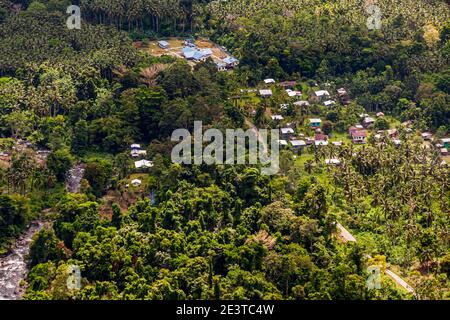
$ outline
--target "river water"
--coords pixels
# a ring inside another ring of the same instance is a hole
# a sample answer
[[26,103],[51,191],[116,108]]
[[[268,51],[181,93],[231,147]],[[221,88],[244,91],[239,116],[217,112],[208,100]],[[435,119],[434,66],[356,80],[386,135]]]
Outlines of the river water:
[[80,191],[81,183],[85,170],[84,164],[80,163],[77,163],[73,168],[68,171],[68,173],[66,181],[66,188],[69,193],[79,193]]
[[25,288],[20,286],[20,281],[26,279],[28,269],[26,259],[33,236],[45,226],[45,222],[37,220],[37,221],[31,223],[28,229],[17,239],[15,244],[8,254],[0,257],[0,300],[20,300],[24,292]]
[[[16,240],[15,244],[9,253],[3,256],[0,256],[0,300],[20,300],[26,288],[20,286],[20,282],[26,279],[28,271],[26,257],[29,252],[29,247],[31,243],[33,236],[47,225],[48,223],[41,220],[37,220],[32,222],[26,231]],[[85,170],[83,164],[79,163],[68,172],[68,178],[66,182],[66,187],[68,192],[75,193],[79,192],[82,178]]]

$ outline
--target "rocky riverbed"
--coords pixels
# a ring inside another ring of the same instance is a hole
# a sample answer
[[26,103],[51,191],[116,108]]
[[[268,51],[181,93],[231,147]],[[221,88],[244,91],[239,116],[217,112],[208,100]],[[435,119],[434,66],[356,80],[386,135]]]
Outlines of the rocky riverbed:
[[26,288],[21,285],[22,280],[25,280],[28,270],[27,262],[26,259],[33,236],[43,228],[45,227],[46,223],[40,220],[33,221],[26,231],[17,239],[15,244],[12,248],[9,253],[3,256],[0,256],[0,300],[20,300]]

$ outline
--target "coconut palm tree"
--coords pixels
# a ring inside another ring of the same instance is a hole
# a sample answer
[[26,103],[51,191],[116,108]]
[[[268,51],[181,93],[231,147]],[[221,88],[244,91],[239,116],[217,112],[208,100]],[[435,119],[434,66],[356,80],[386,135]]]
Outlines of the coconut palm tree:
[[163,64],[154,64],[140,71],[140,80],[141,82],[149,87],[156,86],[157,84],[157,78],[158,74],[167,68],[167,65]]

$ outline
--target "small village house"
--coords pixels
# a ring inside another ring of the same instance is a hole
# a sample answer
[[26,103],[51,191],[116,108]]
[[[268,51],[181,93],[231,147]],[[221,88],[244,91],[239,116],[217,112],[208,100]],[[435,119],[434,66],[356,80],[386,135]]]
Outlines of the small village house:
[[163,49],[168,49],[170,48],[170,44],[166,41],[163,40],[159,41],[158,42],[158,46]]
[[193,59],[197,62],[202,62],[206,61],[209,57],[211,57],[213,53],[211,49],[208,48],[206,49],[199,50],[194,53]]
[[293,103],[295,107],[296,106],[301,107],[306,107],[310,106],[310,103],[307,101],[301,100],[303,101],[298,101]]
[[131,153],[130,151],[131,157],[136,158],[143,156],[146,156],[147,152],[146,151],[141,149],[141,145],[139,144],[132,144],[131,147]]
[[409,120],[407,121],[406,121],[401,124],[402,126],[407,128],[411,127],[413,123],[411,123],[413,122]]
[[198,49],[195,47],[183,47],[182,52],[183,56],[188,60],[193,60],[197,62],[205,61],[208,59],[207,58],[211,57],[213,53],[211,49],[208,48],[204,49]]
[[315,139],[315,141],[328,141],[328,136],[324,134],[316,134]]
[[371,117],[365,117],[363,121],[363,123],[362,123],[365,128],[368,128],[375,123],[375,119]]
[[367,132],[363,129],[356,127],[351,127],[349,130],[349,135],[353,142],[354,143],[364,143],[366,142]]
[[227,69],[227,64],[223,62],[219,61],[216,61],[215,63],[218,71],[221,72],[226,71]]
[[9,160],[10,155],[8,153],[4,152],[0,152],[0,160]]
[[315,141],[315,145],[316,147],[321,146],[326,146],[330,143],[328,141],[318,140],[320,141]]
[[146,150],[142,150],[134,149],[132,150],[131,151],[131,155],[133,158],[137,158],[142,156],[146,156],[147,155],[147,151]]
[[282,115],[272,115],[271,117],[273,121],[278,122],[282,121],[284,119]]
[[131,184],[135,187],[139,187],[142,183],[142,181],[138,179],[133,179],[135,180],[132,180]]
[[293,129],[288,127],[289,128],[281,128],[280,130],[282,139],[289,140],[290,140],[290,138],[294,135],[294,131]]
[[275,84],[276,83],[274,79],[270,78],[269,79],[265,79],[264,82],[266,84]]
[[230,56],[229,56],[224,59],[223,58],[223,62],[227,65],[227,68],[232,68],[236,67],[239,63],[239,60],[234,57]]
[[136,169],[145,169],[153,167],[154,165],[152,161],[144,160],[139,160],[141,161],[136,161],[135,164]]
[[296,81],[286,81],[279,83],[279,87],[280,86],[284,88],[288,88],[293,89],[296,85],[297,84]]
[[289,89],[287,89],[286,92],[287,93],[289,97],[294,98],[301,98],[302,94],[300,91],[296,91]]
[[325,159],[325,164],[328,165],[333,165],[337,166],[341,164],[341,161],[340,160],[336,158],[331,158],[333,159]]
[[439,140],[440,142],[444,147],[445,148],[450,149],[450,138],[443,138]]
[[191,47],[196,47],[195,42],[195,40],[193,39],[186,39],[184,42],[184,46]]
[[323,134],[316,134],[315,139],[315,146],[325,146],[329,144],[328,140],[328,136]]
[[272,90],[268,89],[261,89],[263,90],[259,90],[259,92],[260,96],[264,98],[271,97],[273,95]]
[[364,144],[366,141],[367,134],[366,131],[361,130],[357,130],[359,131],[356,131],[351,134],[351,138],[354,143],[359,143]]
[[394,139],[392,138],[397,138],[399,135],[399,133],[397,129],[390,129],[386,131],[386,135],[387,134],[389,138]]
[[320,100],[324,100],[329,98],[330,96],[329,92],[326,90],[320,90],[315,92],[316,98],[317,96]]
[[279,146],[283,149],[287,147],[288,146],[288,142],[285,140],[281,140],[283,139],[279,140],[278,141]]
[[347,89],[341,88],[337,90],[339,97],[339,98],[341,102],[344,106],[348,105],[350,102],[350,98],[346,90]]
[[193,59],[195,54],[197,50],[196,48],[192,47],[185,47],[182,49],[182,53],[186,60],[191,60]]
[[306,146],[307,145],[305,141],[303,140],[292,140],[290,141],[292,148],[292,150],[293,152],[298,154],[299,153],[301,154]]
[[306,142],[306,143],[308,146],[314,144],[314,138],[312,137],[307,137],[305,138]]
[[310,127],[315,129],[320,127],[322,122],[322,120],[317,118],[312,118],[314,119],[309,119],[310,125]]
[[336,104],[336,102],[332,100],[328,100],[324,102],[324,104],[327,108],[328,107],[332,106]]
[[381,139],[381,136],[385,134],[385,135],[391,139],[393,139],[398,138],[399,134],[398,130],[396,129],[391,129],[387,130],[378,130],[376,136],[379,136]]

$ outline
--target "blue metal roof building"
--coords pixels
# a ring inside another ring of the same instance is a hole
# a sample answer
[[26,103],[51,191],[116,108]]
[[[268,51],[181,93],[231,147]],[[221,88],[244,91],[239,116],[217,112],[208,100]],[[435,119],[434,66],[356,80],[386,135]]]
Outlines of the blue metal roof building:
[[159,48],[160,47],[164,49],[166,49],[170,47],[170,45],[167,41],[161,40],[162,41],[158,41]]

